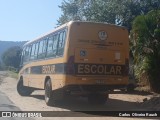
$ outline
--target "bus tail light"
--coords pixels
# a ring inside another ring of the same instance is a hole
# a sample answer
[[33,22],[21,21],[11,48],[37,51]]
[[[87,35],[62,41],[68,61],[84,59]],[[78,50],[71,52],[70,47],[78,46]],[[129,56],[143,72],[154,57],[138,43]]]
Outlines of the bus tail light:
[[128,77],[129,71],[129,59],[127,57],[125,60],[125,64],[124,75],[127,75]]
[[66,65],[66,73],[69,74],[75,74],[75,70],[74,61],[74,56],[70,56]]

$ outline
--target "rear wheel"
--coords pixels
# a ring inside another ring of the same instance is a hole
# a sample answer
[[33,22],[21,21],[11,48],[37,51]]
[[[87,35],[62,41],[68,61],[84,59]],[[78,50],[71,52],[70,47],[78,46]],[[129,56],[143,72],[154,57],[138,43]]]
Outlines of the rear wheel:
[[57,103],[58,103],[58,101],[62,100],[63,96],[63,92],[62,89],[60,89],[52,90],[52,84],[50,79],[46,81],[45,86],[45,101],[48,106],[51,106]]
[[108,93],[107,95],[105,94],[106,95],[102,94],[90,94],[88,97],[88,99],[89,103],[94,104],[105,104],[107,99],[108,99]]
[[34,90],[34,89],[23,85],[23,78],[20,78],[19,82],[18,80],[17,88],[17,92],[22,96],[27,96],[31,94]]
[[53,99],[54,101],[53,97],[53,93],[52,89],[51,80],[50,79],[46,81],[48,82],[45,83],[45,101],[48,106],[52,105],[53,103]]

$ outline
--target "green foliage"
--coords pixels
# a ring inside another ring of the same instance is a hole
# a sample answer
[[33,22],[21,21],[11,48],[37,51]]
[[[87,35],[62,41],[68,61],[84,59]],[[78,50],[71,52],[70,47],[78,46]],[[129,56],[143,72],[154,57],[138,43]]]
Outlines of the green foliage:
[[14,68],[18,68],[20,63],[20,58],[21,60],[20,56],[21,52],[21,48],[18,46],[14,46],[16,47],[12,47],[8,49],[8,50],[4,52],[2,56],[2,60],[6,67],[7,66],[14,67]]
[[148,13],[150,10],[159,9],[160,9],[160,4],[159,0],[115,0],[64,0],[61,6],[59,6],[61,9],[63,13],[59,19],[58,21],[58,25],[60,25],[72,20],[88,21],[101,22],[105,22],[115,24],[115,23],[121,25],[126,26],[130,31],[131,27],[131,24],[133,20],[136,16]]
[[0,60],[0,71],[2,68],[2,64]]
[[158,90],[160,93],[160,63],[159,65],[160,57],[160,10],[153,10],[149,12],[145,15],[137,16],[133,22],[133,24],[131,34],[131,49],[133,53],[134,59],[134,60],[136,75],[139,79],[143,73],[147,73],[148,77],[149,77],[149,81],[152,89],[157,92]]
[[22,46],[28,41],[0,41],[0,62],[2,59],[1,58],[3,53],[8,49],[14,46]]
[[4,64],[0,61],[0,69],[1,71],[5,69],[5,68]]

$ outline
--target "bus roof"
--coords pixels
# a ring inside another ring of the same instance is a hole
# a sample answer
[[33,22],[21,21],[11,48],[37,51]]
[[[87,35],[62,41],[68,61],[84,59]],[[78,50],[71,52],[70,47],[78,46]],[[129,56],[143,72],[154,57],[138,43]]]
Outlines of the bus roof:
[[103,22],[97,22],[83,21],[71,21],[69,22],[68,22],[58,27],[53,30],[51,30],[51,31],[44,34],[39,37],[37,37],[37,38],[30,41],[29,41],[23,45],[23,47],[33,43],[34,42],[35,42],[44,37],[47,35],[48,35],[56,31],[61,29],[62,28],[69,26],[74,23],[89,23],[94,24],[92,23],[97,24],[104,24],[112,26],[116,27],[114,26],[119,27],[125,29],[126,29],[126,27],[120,26],[113,24],[111,24]]
[[48,35],[64,27],[69,26],[67,25],[72,23],[72,21],[69,22],[64,24],[58,27],[53,30],[51,30],[51,31],[44,34],[39,37],[36,38],[30,41],[29,41],[22,46],[26,46],[34,42],[35,42],[44,37],[47,35]]

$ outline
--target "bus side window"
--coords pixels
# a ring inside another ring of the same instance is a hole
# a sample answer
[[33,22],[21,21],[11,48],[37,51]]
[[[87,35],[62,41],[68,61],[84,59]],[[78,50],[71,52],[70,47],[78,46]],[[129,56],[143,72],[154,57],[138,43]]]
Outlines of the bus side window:
[[25,48],[22,50],[21,57],[20,67],[23,66],[24,61],[25,59],[24,60],[25,54]]
[[38,57],[38,59],[42,59],[45,58],[46,50],[46,40],[44,39],[45,40],[41,40],[39,44]]
[[55,57],[56,55],[57,48],[58,40],[58,34],[55,34],[53,38],[53,53]]
[[27,62],[28,49],[28,47],[27,47],[23,50],[25,50],[24,53],[24,58],[23,58],[25,63],[26,62]]
[[38,49],[39,45],[39,41],[38,44],[37,42],[35,46],[34,59],[37,59]]
[[58,46],[57,54],[58,56],[62,56],[64,51],[64,46],[66,33],[67,32],[63,31],[59,33],[59,37]]
[[31,53],[30,60],[34,60],[38,58],[37,57],[38,47],[39,43],[34,43],[32,46]]
[[30,46],[27,46],[25,49],[24,62],[28,62],[29,61],[31,48]]
[[47,57],[53,57],[53,35],[50,35],[48,39],[47,52]]
[[35,42],[32,46],[31,53],[30,60],[34,60],[34,55],[36,47],[36,46]]
[[30,60],[31,54],[32,45],[30,45],[29,48],[27,60],[27,62]]

